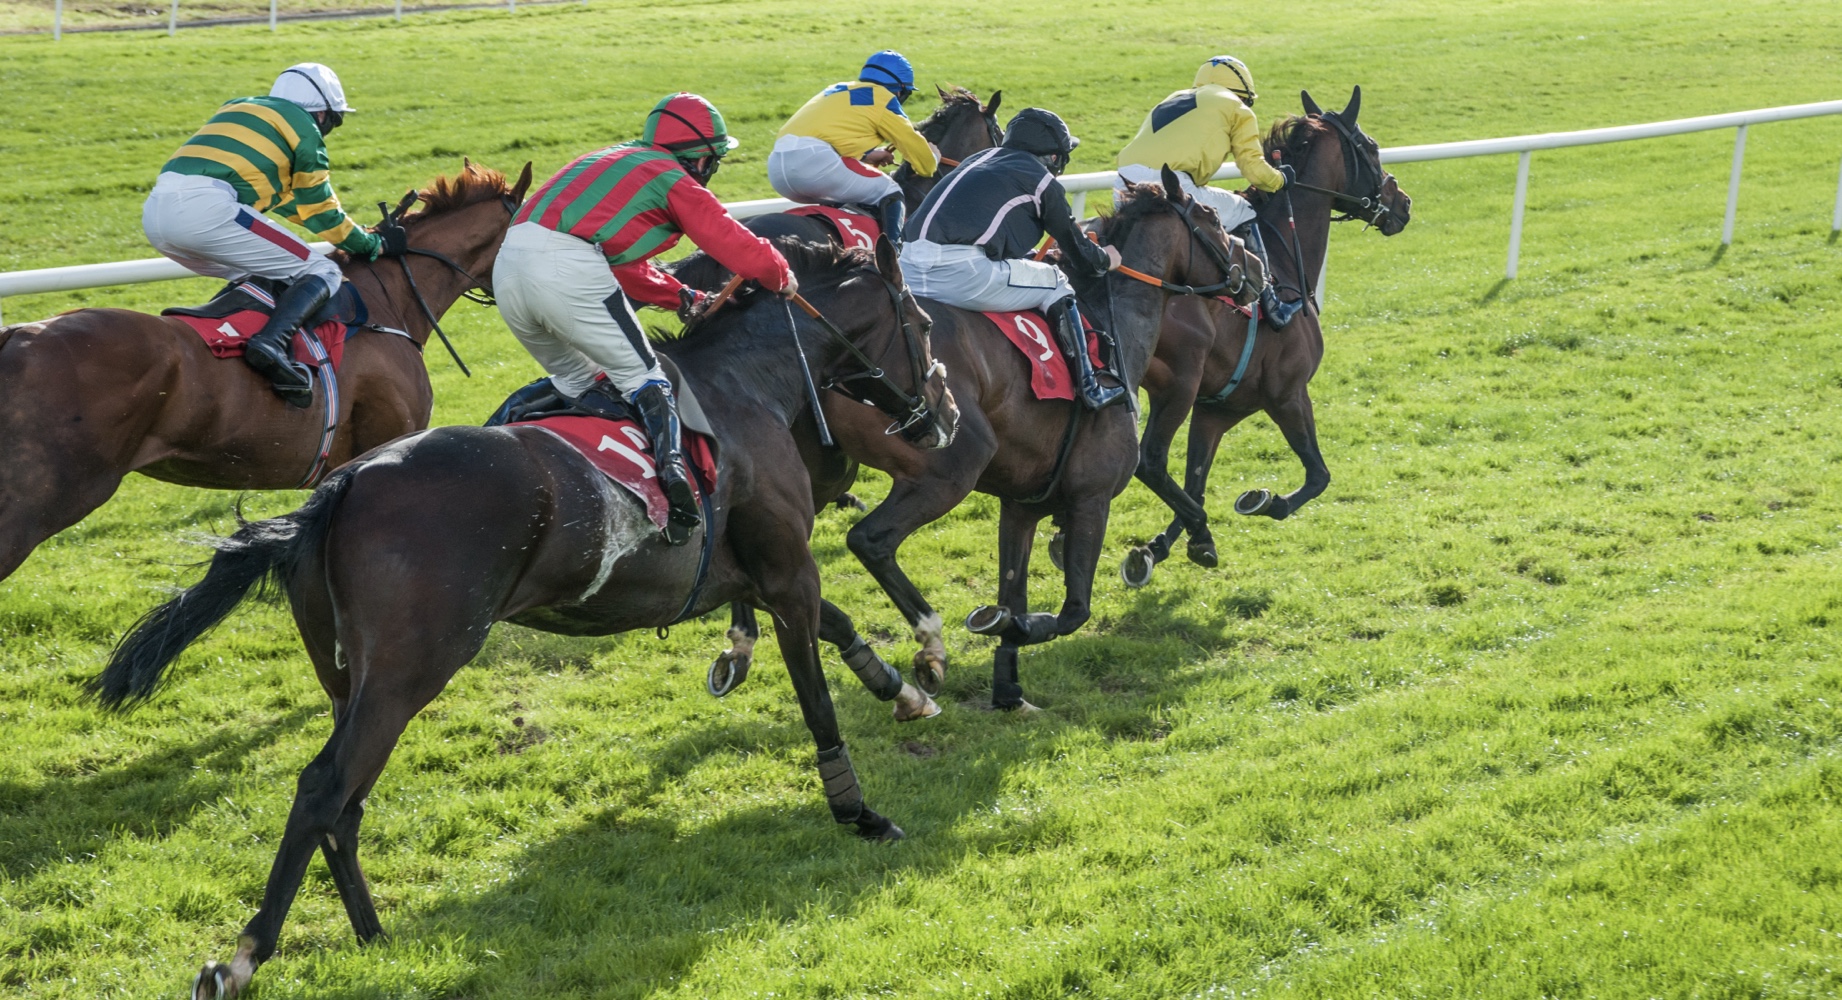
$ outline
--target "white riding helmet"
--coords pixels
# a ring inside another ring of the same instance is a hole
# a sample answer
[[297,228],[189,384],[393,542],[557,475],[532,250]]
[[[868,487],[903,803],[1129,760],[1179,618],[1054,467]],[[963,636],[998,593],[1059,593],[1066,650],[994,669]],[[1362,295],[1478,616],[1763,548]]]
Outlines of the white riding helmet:
[[346,103],[343,87],[337,75],[328,67],[318,63],[309,62],[293,65],[279,74],[268,96],[287,100],[310,112],[328,110],[346,113],[355,110]]

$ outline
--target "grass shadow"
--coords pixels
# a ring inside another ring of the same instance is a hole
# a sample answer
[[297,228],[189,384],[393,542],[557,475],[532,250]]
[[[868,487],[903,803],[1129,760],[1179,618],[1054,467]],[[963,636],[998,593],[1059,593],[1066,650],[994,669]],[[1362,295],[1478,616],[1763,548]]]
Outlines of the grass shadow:
[[1730,245],[1723,243],[1716,248],[1709,261],[1710,265],[1719,264],[1724,258],[1730,249]]
[[1512,279],[1505,277],[1500,279],[1494,284],[1476,300],[1476,305],[1482,306],[1494,302],[1512,283]]

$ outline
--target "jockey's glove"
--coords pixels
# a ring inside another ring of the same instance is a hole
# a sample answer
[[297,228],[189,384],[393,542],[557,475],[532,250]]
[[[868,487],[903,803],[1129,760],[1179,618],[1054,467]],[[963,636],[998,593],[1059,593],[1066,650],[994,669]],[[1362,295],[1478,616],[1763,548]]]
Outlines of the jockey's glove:
[[375,227],[373,233],[380,238],[378,257],[402,257],[407,255],[409,248],[407,230],[399,224],[388,220]]
[[1291,164],[1285,163],[1280,163],[1275,165],[1276,171],[1282,175],[1285,181],[1285,186],[1290,187],[1296,180],[1296,176],[1295,171]]
[[707,308],[712,296],[707,293],[686,287],[681,287],[679,293],[680,304],[676,313],[684,324],[688,325],[700,318]]

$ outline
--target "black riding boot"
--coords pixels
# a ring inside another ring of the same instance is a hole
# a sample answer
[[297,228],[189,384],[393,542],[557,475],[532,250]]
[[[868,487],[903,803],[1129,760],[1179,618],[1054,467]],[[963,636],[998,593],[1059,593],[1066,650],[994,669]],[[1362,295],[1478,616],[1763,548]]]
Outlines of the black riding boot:
[[1303,307],[1303,300],[1295,302],[1282,302],[1277,295],[1277,285],[1271,259],[1266,251],[1257,223],[1251,223],[1237,231],[1260,258],[1267,281],[1259,296],[1259,308],[1266,323],[1276,329],[1283,329]]
[[1100,410],[1119,401],[1125,396],[1124,386],[1102,386],[1097,379],[1097,374],[1087,349],[1086,337],[1074,299],[1069,297],[1052,304],[1047,311],[1046,317],[1055,332],[1058,343],[1069,363],[1069,367],[1075,378],[1078,397],[1087,410]]
[[308,277],[296,282],[278,296],[273,310],[261,330],[250,338],[246,345],[244,359],[249,366],[269,380],[278,396],[293,408],[308,408],[313,402],[311,370],[306,365],[294,360],[291,351],[292,334],[331,296],[326,284],[317,278]]
[[906,212],[904,196],[899,192],[886,195],[876,206],[878,220],[884,234],[888,239],[894,249],[900,251]]
[[656,472],[669,504],[670,512],[664,534],[669,545],[680,545],[688,541],[691,531],[701,523],[695,494],[689,481],[687,464],[680,446],[680,424],[669,383],[649,381],[630,394],[629,399],[638,412],[651,441]]

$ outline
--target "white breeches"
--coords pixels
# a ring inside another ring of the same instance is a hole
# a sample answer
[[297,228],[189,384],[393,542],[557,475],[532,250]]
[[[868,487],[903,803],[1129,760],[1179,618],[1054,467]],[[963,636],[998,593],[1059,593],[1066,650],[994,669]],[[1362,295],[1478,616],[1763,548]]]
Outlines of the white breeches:
[[856,160],[847,160],[829,144],[819,139],[801,136],[781,136],[767,158],[771,186],[784,198],[802,203],[875,204],[888,195],[900,193],[900,188],[891,177]]
[[[1208,186],[1197,186],[1187,174],[1181,171],[1174,171],[1184,192],[1194,197],[1215,211],[1220,218],[1224,230],[1232,231],[1255,219],[1255,211],[1247,199],[1234,192]],[[1141,165],[1127,165],[1119,168],[1114,185],[1116,200],[1128,182],[1162,184],[1161,171]]]
[[963,308],[985,311],[1012,311],[1044,308],[1075,293],[1063,271],[1053,265],[1028,259],[992,260],[977,246],[943,245],[917,239],[904,244],[900,260],[903,274],[912,293]]
[[666,378],[626,295],[611,272],[606,258],[595,246],[579,238],[547,228],[536,222],[524,222],[509,228],[493,267],[494,288],[499,310],[516,337],[548,373],[559,390],[573,397],[583,394],[603,372],[624,396],[649,380]]
[[221,179],[162,172],[143,207],[143,229],[152,246],[162,254],[198,274],[235,281],[254,275],[294,283],[309,275],[324,282],[329,292],[336,292],[344,278],[338,266],[329,257],[311,251],[306,243],[239,202],[234,188]]

